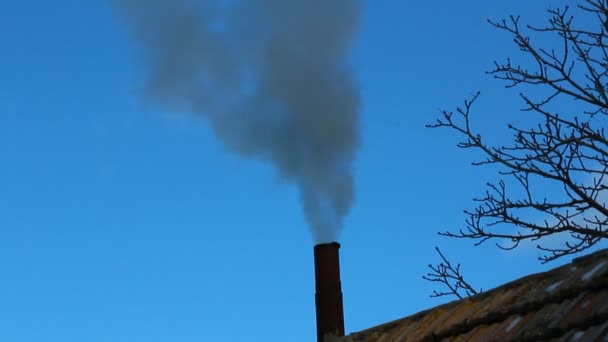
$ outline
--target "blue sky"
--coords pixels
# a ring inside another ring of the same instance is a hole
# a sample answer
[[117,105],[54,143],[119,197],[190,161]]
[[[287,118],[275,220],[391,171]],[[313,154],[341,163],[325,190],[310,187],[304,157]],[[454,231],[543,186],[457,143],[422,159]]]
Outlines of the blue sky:
[[[239,158],[225,149],[202,118],[166,111],[142,102],[137,92],[146,76],[135,45],[105,0],[77,1],[13,1],[2,5],[0,16],[0,163],[0,341],[238,341],[243,339],[273,341],[313,341],[315,334],[312,237],[304,219],[295,187],[281,179],[271,167],[259,161]],[[472,197],[482,193],[486,181],[497,179],[494,170],[469,166],[478,155],[455,148],[457,138],[452,132],[424,128],[445,108],[452,108],[479,89],[483,91],[476,113],[478,127],[498,142],[508,137],[501,124],[528,119],[520,114],[517,94],[484,74],[494,60],[516,52],[509,36],[492,28],[484,20],[519,13],[524,21],[542,22],[547,7],[563,5],[569,1],[401,1],[378,0],[364,2],[363,16],[352,57],[362,96],[361,127],[362,144],[353,168],[357,196],[340,236],[346,331],[355,331],[417,312],[442,303],[428,296],[435,286],[421,279],[428,263],[438,262],[433,247],[439,245],[448,256],[464,265],[464,272],[477,287],[488,289],[513,279],[560,264],[539,265],[533,248],[524,248],[508,253],[495,249],[491,243],[474,249],[471,242],[438,238],[436,231],[460,227],[465,219],[462,209],[473,207]]]

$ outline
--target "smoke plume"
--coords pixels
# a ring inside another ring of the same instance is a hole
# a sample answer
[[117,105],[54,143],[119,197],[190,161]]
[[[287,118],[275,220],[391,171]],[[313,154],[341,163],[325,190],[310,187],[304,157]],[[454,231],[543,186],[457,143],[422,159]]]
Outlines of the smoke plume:
[[335,241],[345,216],[353,202],[354,194],[351,167],[359,144],[358,119],[360,100],[358,88],[349,64],[349,52],[358,27],[359,7],[357,0],[205,0],[196,2],[187,0],[110,0],[138,44],[148,77],[143,88],[144,99],[172,110],[188,111],[205,117],[226,147],[242,156],[261,159],[272,164],[283,178],[297,184],[307,221],[317,242]]

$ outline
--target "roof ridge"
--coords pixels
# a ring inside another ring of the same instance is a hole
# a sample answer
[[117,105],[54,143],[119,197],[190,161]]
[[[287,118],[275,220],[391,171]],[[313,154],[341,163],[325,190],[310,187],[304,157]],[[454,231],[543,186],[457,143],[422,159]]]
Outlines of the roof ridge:
[[573,264],[577,264],[583,262],[588,261],[588,259],[592,259],[597,258],[603,256],[608,256],[608,248],[604,248],[606,249],[601,249],[592,253],[591,253],[581,256],[574,258],[573,259],[571,263]]
[[[529,341],[564,336],[572,331],[584,331],[592,329],[608,329],[608,266],[608,249],[603,249],[577,258],[573,258],[570,262],[546,271],[528,275],[476,295],[442,304],[417,313],[360,331],[352,333],[345,337],[345,341],[380,341],[397,340],[435,341],[457,336],[481,338],[498,334],[505,340]],[[588,304],[598,302],[600,307],[587,308]],[[522,329],[512,330],[516,325]],[[533,323],[521,323],[529,320]]]
[[[518,315],[522,316],[543,307],[547,304],[558,303],[576,297],[585,291],[595,293],[608,288],[608,277],[603,277],[582,285],[577,285],[557,291],[556,293],[545,296],[538,300],[529,301],[521,304],[508,307],[504,310],[495,312],[491,312],[484,316],[471,320],[462,321],[436,333],[432,332],[422,338],[422,341],[430,341],[441,340],[442,338],[464,334],[480,325],[489,325],[498,323],[513,315]],[[595,324],[588,324],[587,327],[592,326]]]

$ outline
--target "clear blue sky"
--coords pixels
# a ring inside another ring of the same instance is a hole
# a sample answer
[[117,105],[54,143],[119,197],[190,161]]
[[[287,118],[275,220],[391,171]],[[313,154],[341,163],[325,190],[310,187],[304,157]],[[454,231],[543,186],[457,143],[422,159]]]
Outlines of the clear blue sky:
[[[232,155],[216,139],[204,119],[179,113],[173,113],[143,103],[136,93],[146,76],[132,40],[105,0],[4,2],[0,19],[0,340],[13,342],[260,341],[313,341],[315,334],[314,287],[312,255],[313,240],[302,213],[296,189],[265,163]],[[427,264],[438,261],[433,248],[439,244],[449,257],[464,264],[464,271],[475,285],[487,289],[530,273],[556,267],[559,263],[540,265],[532,247],[507,253],[495,249],[491,243],[474,249],[471,241],[454,241],[436,236],[436,231],[461,227],[465,218],[461,210],[472,207],[472,197],[482,193],[486,181],[496,179],[494,170],[469,166],[477,155],[456,148],[457,137],[451,132],[424,128],[444,108],[452,108],[479,89],[484,91],[476,112],[480,129],[500,139],[508,136],[500,124],[522,118],[516,93],[503,90],[501,83],[483,75],[496,59],[516,52],[509,36],[490,27],[485,20],[519,12],[527,22],[543,21],[546,7],[566,4],[565,0],[459,1],[371,0],[364,3],[362,22],[352,56],[362,95],[361,130],[362,144],[354,166],[356,198],[340,237],[346,329],[350,332],[409,315],[442,302],[428,297],[435,286],[421,279]]]

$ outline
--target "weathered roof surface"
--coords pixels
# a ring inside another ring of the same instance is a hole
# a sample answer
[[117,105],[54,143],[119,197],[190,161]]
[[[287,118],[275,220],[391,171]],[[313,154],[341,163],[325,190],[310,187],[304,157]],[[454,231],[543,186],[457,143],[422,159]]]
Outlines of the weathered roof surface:
[[449,303],[388,323],[346,336],[342,340],[346,342],[371,341],[381,342],[398,341],[533,341],[543,340],[564,341],[608,341],[608,248],[601,251],[576,259],[571,263],[544,273],[533,274],[478,295]]

